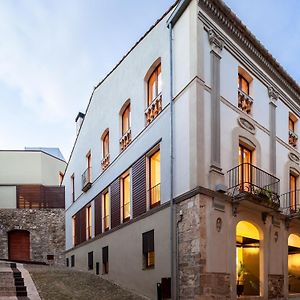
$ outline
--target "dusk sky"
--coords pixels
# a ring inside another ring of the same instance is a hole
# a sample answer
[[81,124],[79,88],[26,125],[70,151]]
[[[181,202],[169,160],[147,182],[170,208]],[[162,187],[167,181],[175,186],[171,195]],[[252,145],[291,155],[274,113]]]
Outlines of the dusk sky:
[[[0,0],[0,100],[1,106],[0,149],[22,149],[26,146],[59,147],[67,160],[75,139],[75,126],[74,119],[79,111],[85,111],[90,96],[94,86],[105,76],[130,48],[173,2],[173,0],[52,0],[28,0],[24,1],[12,0],[8,1]],[[296,0],[255,0],[249,1],[225,0],[229,6],[291,75],[300,83],[299,51],[300,47],[300,19],[295,18],[295,12],[300,12],[300,2]]]

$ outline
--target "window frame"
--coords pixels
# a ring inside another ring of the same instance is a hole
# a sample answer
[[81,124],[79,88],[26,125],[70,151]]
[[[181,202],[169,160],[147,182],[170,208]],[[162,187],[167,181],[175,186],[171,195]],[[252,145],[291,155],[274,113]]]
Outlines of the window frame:
[[[124,173],[121,177],[121,211],[122,223],[129,221],[131,219],[132,215],[131,208],[132,210],[132,191],[131,186],[132,182],[131,173],[129,169],[128,171]],[[124,187],[125,179],[128,178],[129,178],[129,202],[127,202],[126,204],[124,203],[125,197],[125,193],[124,195],[125,190]],[[128,203],[129,207],[129,216],[125,217],[127,218],[124,217],[125,213],[125,205],[127,205]]]
[[[162,70],[161,66],[161,62],[158,63],[158,64],[151,73],[147,81],[147,107],[151,105],[157,97],[161,94],[162,90],[159,90],[159,78],[161,81]],[[150,82],[153,77],[154,77],[153,85],[151,87],[154,86],[155,86],[155,96],[153,96],[151,91],[151,94],[150,91]],[[150,99],[150,95],[152,95],[152,98],[153,99]]]
[[[109,247],[107,246],[103,247],[102,248],[102,275],[108,274],[109,272]],[[105,254],[106,252],[106,256]]]
[[143,264],[143,270],[155,269],[155,236],[154,229],[153,229],[146,232],[142,233],[142,244]]
[[[130,101],[125,107],[122,112],[121,119],[121,131],[123,137],[131,128],[131,110]],[[127,120],[125,120],[125,115],[127,112]],[[125,121],[127,121],[127,124],[125,124]],[[125,126],[125,125],[127,125],[127,130]]]
[[[106,130],[103,135],[102,140],[102,157],[103,159],[107,157],[109,154],[110,149],[109,148],[109,130]],[[107,151],[106,149],[107,147]]]
[[70,178],[71,178],[71,198],[73,204],[75,201],[75,174],[73,173]]
[[[160,158],[161,158],[160,146],[153,148],[152,151],[147,155],[148,161],[148,171],[147,169],[148,177],[147,183],[148,187],[148,195],[149,209],[151,209],[155,207],[160,205],[161,201],[161,159],[160,160],[160,175],[159,173],[160,178],[160,182],[157,184],[153,186],[152,186],[151,182],[152,180],[151,173],[152,157],[159,152]],[[157,186],[159,185],[159,201],[152,203],[152,201],[151,190]]]
[[[241,91],[245,94],[249,96],[250,96],[250,83],[239,71],[238,76],[238,87],[240,91]],[[247,90],[247,92],[243,90],[243,82],[247,83],[246,84]]]
[[91,204],[86,207],[86,240],[90,240],[92,237],[92,208]]
[[[109,189],[108,189],[103,192],[102,193],[102,218],[103,232],[109,231],[110,229],[110,218],[111,214],[110,209],[110,196]],[[108,215],[106,215],[106,200],[105,196],[108,195]],[[106,224],[105,218],[108,217],[107,222],[107,227],[105,226]]]

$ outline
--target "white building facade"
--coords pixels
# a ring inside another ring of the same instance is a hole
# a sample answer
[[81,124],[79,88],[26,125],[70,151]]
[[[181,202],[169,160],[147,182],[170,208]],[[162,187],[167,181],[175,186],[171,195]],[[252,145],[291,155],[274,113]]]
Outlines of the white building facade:
[[222,1],[215,0],[181,1],[164,15],[94,90],[85,115],[81,115],[77,122],[83,119],[66,172],[66,253],[68,264],[83,270],[90,270],[153,299],[167,297],[171,276],[173,299],[233,299],[240,295],[247,299],[284,299],[296,297],[300,290],[299,274],[300,232],[298,218],[299,200],[298,189],[300,169],[300,157],[297,132],[299,115],[300,88]]

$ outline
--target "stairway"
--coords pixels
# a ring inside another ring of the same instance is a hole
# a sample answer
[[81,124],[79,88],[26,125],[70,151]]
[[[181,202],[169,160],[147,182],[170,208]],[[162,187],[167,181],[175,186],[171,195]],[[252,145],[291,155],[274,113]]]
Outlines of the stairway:
[[24,284],[24,280],[21,273],[17,268],[15,263],[10,263],[0,262],[0,297],[8,297],[12,296],[21,297],[27,297],[27,290],[25,285]]

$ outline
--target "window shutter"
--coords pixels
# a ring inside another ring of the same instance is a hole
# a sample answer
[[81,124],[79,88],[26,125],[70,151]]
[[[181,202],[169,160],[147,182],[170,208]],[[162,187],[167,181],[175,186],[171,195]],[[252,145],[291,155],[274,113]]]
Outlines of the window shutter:
[[146,158],[147,157],[143,156],[132,166],[132,188],[133,210],[133,217],[136,217],[146,212]]
[[104,264],[108,262],[108,246],[104,247],[102,249],[102,258],[103,264]]
[[80,211],[76,213],[75,218],[75,246],[79,244],[80,244],[81,240],[80,236],[81,232],[80,223]]
[[154,250],[154,230],[153,230],[143,233],[143,253],[145,254],[149,252],[153,252]]
[[94,213],[95,223],[95,236],[101,233],[102,233],[102,214],[101,205],[102,193],[99,193],[94,199],[95,215]]
[[119,225],[120,223],[120,180],[118,177],[111,185],[111,228],[113,228]]
[[83,207],[80,211],[80,243],[84,242],[85,240],[86,242],[86,207]]

